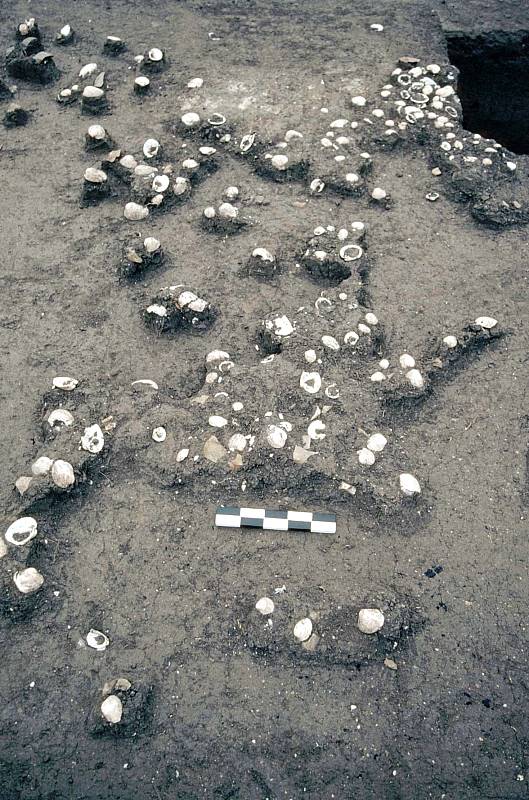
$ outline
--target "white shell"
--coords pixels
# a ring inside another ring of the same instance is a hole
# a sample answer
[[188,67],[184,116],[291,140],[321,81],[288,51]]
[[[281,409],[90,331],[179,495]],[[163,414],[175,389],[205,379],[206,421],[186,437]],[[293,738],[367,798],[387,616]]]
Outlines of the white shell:
[[206,357],[206,364],[210,364],[212,363],[225,361],[230,359],[230,355],[228,352],[220,350],[215,350],[209,352]]
[[123,706],[119,697],[115,695],[110,695],[101,703],[101,712],[106,721],[112,724],[116,724],[121,721],[123,713]]
[[365,319],[369,326],[370,325],[377,325],[378,323],[378,319],[374,313],[370,312],[369,312],[365,314]]
[[67,391],[71,391],[75,389],[80,382],[74,378],[68,377],[55,377],[53,380],[53,387]]
[[372,466],[375,462],[375,456],[373,452],[366,447],[358,451],[358,460],[361,465],[368,466]]
[[287,166],[289,160],[287,156],[283,154],[277,154],[271,157],[271,163],[273,167],[279,170],[285,170]]
[[252,257],[259,258],[263,261],[274,262],[274,257],[270,251],[266,249],[261,247],[256,247],[252,252]]
[[105,128],[101,125],[97,124],[93,124],[88,127],[88,136],[93,139],[98,140],[102,140],[105,138],[106,134]]
[[340,250],[340,256],[345,262],[357,260],[363,255],[363,249],[359,245],[353,244],[349,244],[343,246]]
[[257,602],[255,606],[256,610],[265,616],[272,614],[274,611],[275,606],[273,601],[267,597],[261,597]]
[[410,355],[404,352],[399,359],[399,363],[402,369],[411,369],[415,367],[415,359]]
[[146,237],[143,243],[145,250],[149,255],[155,252],[160,248],[161,244],[159,240],[154,237]]
[[163,60],[163,52],[161,49],[154,47],[149,50],[147,55],[148,55],[149,60],[155,62],[159,62]]
[[220,428],[227,426],[227,419],[221,416],[213,415],[209,417],[208,422],[211,427]]
[[160,443],[165,441],[167,435],[166,430],[162,425],[153,429],[152,434],[152,438],[154,442]]
[[124,217],[129,220],[138,221],[144,219],[149,215],[149,209],[146,207],[133,202],[129,202],[125,205],[124,212]]
[[213,206],[209,206],[204,209],[203,213],[204,217],[208,219],[212,219],[216,217],[216,211],[214,207]]
[[18,590],[24,594],[29,594],[37,591],[42,587],[44,580],[43,576],[33,567],[30,567],[14,573],[13,580]]
[[244,435],[240,433],[234,433],[231,437],[228,443],[228,447],[230,451],[237,451],[242,452],[246,447],[247,441]]
[[305,351],[304,355],[305,359],[308,363],[314,363],[317,359],[317,355],[315,350],[311,349]]
[[498,323],[496,319],[486,316],[481,316],[475,319],[475,323],[485,329],[491,329],[495,327]]
[[154,381],[150,379],[140,379],[135,381],[131,385],[131,387],[147,386],[156,390],[158,390],[158,384]]
[[424,380],[422,375],[419,370],[415,369],[410,369],[406,374],[406,378],[409,382],[414,388],[420,389],[424,387]]
[[371,193],[371,197],[376,200],[379,201],[384,199],[388,196],[385,190],[379,187],[375,187]]
[[41,456],[32,464],[31,471],[34,476],[41,476],[49,473],[52,467],[53,460],[45,456]]
[[170,182],[168,175],[158,175],[154,177],[152,185],[153,190],[158,193],[163,193],[168,189]]
[[447,347],[451,349],[456,347],[458,343],[458,341],[456,337],[452,335],[449,335],[443,338],[443,342]]
[[333,337],[329,335],[323,335],[321,338],[323,345],[329,349],[336,351],[340,350],[340,345],[337,340]]
[[83,449],[93,454],[100,453],[104,446],[104,435],[98,423],[85,428],[84,433],[81,439],[81,445]]
[[311,440],[321,440],[325,438],[325,432],[326,426],[321,420],[317,419],[312,421],[309,425],[307,429],[307,434]]
[[143,88],[147,87],[150,83],[150,79],[145,76],[139,76],[135,78],[135,84]]
[[308,640],[312,634],[313,628],[312,622],[310,618],[303,618],[296,623],[293,630],[294,636],[298,641],[303,642]]
[[51,476],[54,483],[61,488],[67,488],[74,484],[75,480],[74,470],[70,463],[60,459],[55,461],[54,462],[51,471]]
[[79,72],[79,77],[83,79],[95,73],[98,68],[96,63],[89,63],[81,68]]
[[366,102],[366,98],[362,96],[355,96],[351,98],[351,100],[352,104],[361,107],[365,106]]
[[220,205],[218,210],[221,217],[225,219],[236,219],[239,213],[239,209],[230,203],[225,202]]
[[357,331],[348,331],[344,336],[344,343],[350,345],[354,346],[358,341],[359,339],[359,335],[355,332]]
[[373,452],[382,452],[387,444],[387,438],[383,434],[379,433],[373,433],[369,438],[367,442],[366,447]]
[[188,456],[190,452],[188,448],[184,448],[184,449],[179,450],[176,457],[176,462],[180,463],[185,460]]
[[272,447],[276,449],[280,449],[284,447],[286,443],[288,436],[287,432],[283,428],[276,425],[267,425],[267,431],[266,436],[268,444]]
[[322,383],[320,374],[316,372],[307,372],[303,371],[300,377],[300,387],[310,394],[316,394],[321,388],[321,383]]
[[273,321],[274,329],[274,333],[278,336],[282,337],[291,335],[295,329],[290,321],[287,316],[283,315],[283,316],[275,318]]
[[8,543],[17,546],[23,546],[34,538],[37,534],[37,521],[32,517],[23,517],[18,519],[9,526],[5,533],[5,538]]
[[411,474],[407,473],[400,474],[399,480],[401,492],[406,496],[412,496],[421,493],[421,488],[419,483],[417,479]]
[[73,425],[74,421],[73,414],[72,414],[64,408],[56,408],[51,413],[48,418],[48,424],[51,428],[59,422],[63,425],[70,426],[68,425]]
[[86,642],[88,646],[98,651],[104,651],[108,646],[110,642],[107,636],[103,633],[99,631],[91,628],[86,637]]
[[143,147],[143,153],[146,158],[151,158],[155,157],[158,153],[161,147],[160,142],[153,138],[149,138],[144,142]]
[[357,624],[360,631],[366,634],[374,634],[382,628],[384,624],[384,614],[378,609],[365,608],[359,611]]
[[200,88],[202,87],[204,82],[202,78],[195,78],[190,80],[187,84],[187,88],[196,89]]
[[83,98],[94,99],[100,99],[104,96],[104,92],[101,88],[93,86],[86,86],[83,90],[82,94]]
[[187,127],[194,127],[200,124],[201,120],[200,116],[194,112],[189,112],[184,114],[181,118],[182,123]]

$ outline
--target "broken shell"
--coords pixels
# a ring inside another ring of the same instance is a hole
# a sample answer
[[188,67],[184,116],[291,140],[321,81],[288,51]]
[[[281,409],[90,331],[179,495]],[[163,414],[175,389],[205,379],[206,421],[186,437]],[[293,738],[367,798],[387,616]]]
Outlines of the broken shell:
[[344,246],[340,249],[340,256],[345,262],[357,260],[363,255],[363,249],[359,245],[353,244],[349,244]]
[[158,384],[152,380],[148,379],[140,379],[135,381],[131,385],[131,387],[134,388],[145,386],[158,390]]
[[98,651],[104,651],[108,646],[110,642],[107,636],[103,633],[99,631],[91,628],[86,637],[86,642],[88,646]]
[[272,614],[274,611],[275,606],[273,601],[267,597],[261,597],[257,602],[255,606],[256,610],[265,616]]
[[375,462],[375,456],[373,452],[366,447],[358,451],[358,460],[361,465],[368,466],[372,466]]
[[310,394],[316,394],[321,388],[321,384],[322,382],[320,374],[316,372],[307,372],[303,371],[300,377],[300,387]]
[[408,473],[402,473],[399,478],[400,488],[403,494],[407,496],[411,496],[421,493],[421,488],[419,483],[416,478],[412,475]]
[[15,482],[15,487],[22,497],[28,490],[33,481],[33,478],[28,476],[20,476]]
[[209,352],[206,357],[206,363],[208,364],[225,361],[230,359],[230,355],[227,351],[215,350]]
[[256,136],[254,132],[250,134],[247,134],[242,137],[240,143],[240,152],[246,152],[251,149],[255,141]]
[[52,468],[53,460],[45,456],[41,456],[34,462],[31,468],[31,471],[34,476],[41,476],[49,473]]
[[252,252],[252,257],[259,258],[263,261],[272,262],[274,261],[274,257],[270,251],[261,247],[257,247]]
[[288,318],[284,315],[273,320],[274,333],[278,336],[283,337],[291,335],[295,331],[294,327]]
[[266,436],[268,444],[272,447],[276,449],[280,449],[284,447],[286,443],[288,436],[287,432],[281,427],[274,425],[268,425]]
[[366,634],[373,634],[380,630],[383,626],[385,621],[384,614],[378,609],[367,608],[359,610],[357,626],[360,631]]
[[307,429],[307,434],[311,440],[321,440],[325,438],[325,432],[326,426],[321,420],[317,419],[312,421],[309,425]]
[[317,355],[315,351],[316,350],[310,349],[306,351],[305,351],[304,355],[305,359],[308,363],[314,363],[317,359]]
[[483,328],[488,330],[494,328],[498,324],[497,320],[491,317],[485,316],[480,316],[475,320],[475,324]]
[[366,447],[373,452],[382,452],[387,444],[387,438],[383,434],[379,433],[373,433],[369,438],[367,442]]
[[165,441],[167,435],[166,430],[162,425],[153,429],[152,434],[152,438],[155,442],[160,443]]
[[300,446],[296,445],[293,451],[293,458],[294,462],[300,464],[304,464],[311,456],[316,455],[316,452],[310,450]]
[[74,418],[70,411],[60,408],[52,411],[48,417],[47,422],[52,427],[57,424],[62,424],[66,426],[71,426],[74,422]]
[[43,576],[33,567],[30,567],[14,573],[13,580],[18,590],[24,594],[29,594],[38,591],[42,586],[44,582]]
[[53,465],[51,471],[51,476],[53,481],[58,487],[66,489],[67,488],[74,484],[75,480],[74,470],[70,463],[60,459],[53,462]]
[[81,439],[81,445],[83,449],[93,454],[100,453],[104,446],[104,438],[102,430],[98,424],[93,425],[85,428],[84,433]]
[[110,695],[101,703],[101,712],[106,721],[112,724],[116,724],[121,721],[123,713],[123,706],[120,698],[116,695]]
[[310,618],[303,618],[296,623],[293,630],[294,636],[297,639],[301,642],[307,641],[312,634],[313,628],[312,622]]
[[71,391],[75,389],[80,381],[70,377],[55,377],[53,380],[53,387],[67,391]]
[[176,457],[176,462],[180,463],[185,460],[188,456],[190,452],[188,448],[184,448],[184,449],[179,450]]
[[17,546],[23,546],[34,538],[37,534],[37,521],[32,517],[23,517],[18,519],[9,526],[5,533],[5,538],[8,543]]
[[146,218],[149,214],[149,209],[146,207],[133,202],[128,202],[125,206],[124,211],[124,215],[126,219],[133,221],[138,221]]
[[245,436],[240,433],[234,433],[231,437],[228,443],[228,447],[230,451],[237,451],[242,452],[246,448],[247,442]]

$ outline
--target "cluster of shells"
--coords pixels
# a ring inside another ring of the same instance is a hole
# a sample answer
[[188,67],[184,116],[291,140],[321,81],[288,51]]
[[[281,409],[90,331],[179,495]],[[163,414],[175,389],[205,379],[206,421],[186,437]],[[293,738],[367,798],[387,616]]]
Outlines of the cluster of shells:
[[[43,422],[45,443],[36,459],[31,463],[29,473],[21,476],[14,482],[18,494],[29,509],[51,493],[68,495],[83,478],[88,466],[88,462],[101,454],[105,446],[105,436],[101,425],[97,422],[87,425],[79,425],[74,412],[70,411],[65,397],[75,393],[80,381],[72,377],[58,376],[53,379],[53,388],[48,398],[49,404]],[[30,544],[38,537],[44,521],[32,515],[23,515],[10,522],[4,534],[5,543],[0,548],[0,556],[9,556],[9,548],[21,548],[22,553],[31,554]],[[33,566],[27,566],[23,569],[14,571],[13,576],[14,585],[22,595],[33,594],[41,589],[44,583],[44,576]],[[103,421],[109,431],[112,427],[110,418]]]

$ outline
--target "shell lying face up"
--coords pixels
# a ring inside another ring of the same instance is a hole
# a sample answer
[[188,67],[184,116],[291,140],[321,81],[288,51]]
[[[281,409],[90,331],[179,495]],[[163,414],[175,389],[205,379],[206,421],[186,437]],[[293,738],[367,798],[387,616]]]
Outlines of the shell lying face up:
[[23,546],[33,539],[37,534],[37,521],[32,517],[23,517],[18,519],[10,525],[5,533],[5,538],[7,542],[15,546]]

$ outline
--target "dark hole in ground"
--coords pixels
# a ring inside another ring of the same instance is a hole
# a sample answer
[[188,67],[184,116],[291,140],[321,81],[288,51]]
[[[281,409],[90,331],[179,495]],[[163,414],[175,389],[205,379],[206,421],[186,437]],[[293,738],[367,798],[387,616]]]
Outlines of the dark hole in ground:
[[529,154],[529,31],[507,32],[495,31],[473,36],[459,32],[449,32],[446,36],[449,59],[460,71],[458,90],[463,109],[463,121],[466,129],[494,139],[516,154]]

